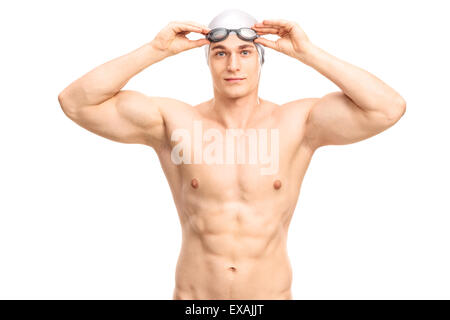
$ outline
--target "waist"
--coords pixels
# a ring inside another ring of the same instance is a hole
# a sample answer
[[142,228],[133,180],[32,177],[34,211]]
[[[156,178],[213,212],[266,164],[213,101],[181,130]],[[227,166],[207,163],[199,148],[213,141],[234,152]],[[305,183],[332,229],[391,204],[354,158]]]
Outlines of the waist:
[[224,243],[223,239],[216,239],[217,242],[213,251],[210,250],[211,243],[204,245],[204,241],[215,241],[211,239],[206,240],[202,238],[195,237],[184,240],[179,257],[176,270],[176,286],[174,294],[174,299],[214,299],[291,299],[290,288],[292,280],[292,271],[284,241],[273,241],[269,243],[265,241],[266,247],[255,252],[254,247],[248,247],[234,239],[224,246],[220,245]]

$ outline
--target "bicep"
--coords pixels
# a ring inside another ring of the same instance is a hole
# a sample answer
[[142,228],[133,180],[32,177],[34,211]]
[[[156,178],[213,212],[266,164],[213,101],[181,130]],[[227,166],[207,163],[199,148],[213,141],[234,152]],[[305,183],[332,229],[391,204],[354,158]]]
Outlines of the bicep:
[[393,122],[389,122],[386,116],[379,112],[368,112],[359,107],[348,97],[342,91],[330,93],[321,98],[312,99],[306,123],[305,135],[310,144],[315,148],[327,145],[341,145],[354,143],[366,139],[379,133],[391,126]]
[[165,104],[170,103],[169,98],[157,97],[149,97],[139,92],[128,90],[123,90],[101,104],[95,105],[77,107],[70,117],[71,119],[84,128],[98,135],[118,142],[143,144],[154,146],[162,141],[164,135],[164,121],[160,109]]

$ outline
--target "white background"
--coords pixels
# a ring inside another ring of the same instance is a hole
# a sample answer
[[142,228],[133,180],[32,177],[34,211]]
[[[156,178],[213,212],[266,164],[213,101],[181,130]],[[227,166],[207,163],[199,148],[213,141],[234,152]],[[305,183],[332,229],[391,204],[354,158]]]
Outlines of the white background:
[[[77,125],[65,116],[58,103],[57,94],[73,81],[97,66],[133,50],[150,41],[171,20],[191,20],[206,24],[225,8],[241,8],[260,20],[277,18],[297,21],[313,43],[335,56],[371,72],[398,91],[407,101],[407,112],[395,126],[376,136],[352,145],[323,147],[316,152],[306,175],[289,233],[288,248],[293,270],[293,299],[450,299],[450,267],[449,142],[449,24],[445,1],[227,1],[222,6],[216,1],[157,1],[143,1],[12,1],[0,3],[1,56],[0,63],[1,98],[0,213],[0,299],[171,299],[175,282],[175,269],[181,243],[181,230],[169,188],[155,152],[150,147],[117,143],[95,135]],[[196,48],[158,62],[136,76],[124,87],[150,95],[172,97],[194,105],[213,97],[212,82],[202,48]],[[289,57],[266,47],[266,62],[262,70],[259,96],[279,104],[305,97],[320,97],[339,88],[315,70]]]

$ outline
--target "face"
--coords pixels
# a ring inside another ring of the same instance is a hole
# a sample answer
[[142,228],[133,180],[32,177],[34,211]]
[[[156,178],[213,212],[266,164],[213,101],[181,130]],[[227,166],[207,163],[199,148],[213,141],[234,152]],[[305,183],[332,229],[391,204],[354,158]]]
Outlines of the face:
[[[251,41],[245,41],[237,37],[236,33],[231,33],[225,40],[218,42],[213,42],[210,44],[209,65],[213,80],[214,88],[217,93],[233,98],[237,98],[245,96],[254,91],[258,88],[260,72],[259,56],[255,44]],[[243,80],[235,81],[227,81],[226,78],[244,78]]]

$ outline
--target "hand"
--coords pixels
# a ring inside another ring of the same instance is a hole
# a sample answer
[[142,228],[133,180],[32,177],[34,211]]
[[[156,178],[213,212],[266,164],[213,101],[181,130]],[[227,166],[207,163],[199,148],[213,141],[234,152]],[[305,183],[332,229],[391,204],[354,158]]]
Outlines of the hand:
[[158,33],[151,43],[154,48],[163,52],[169,56],[177,54],[183,51],[202,46],[210,43],[210,41],[205,38],[194,40],[190,40],[185,36],[191,32],[199,33],[205,35],[211,30],[211,29],[206,26],[190,21],[172,21],[163,29]]
[[305,33],[297,23],[280,19],[275,20],[265,20],[261,23],[257,23],[252,27],[259,35],[272,34],[278,35],[280,38],[275,41],[273,41],[260,37],[254,40],[255,43],[259,43],[263,45],[288,55],[294,58],[299,58],[307,52],[308,47],[312,45]]

